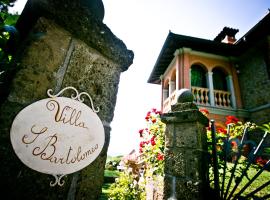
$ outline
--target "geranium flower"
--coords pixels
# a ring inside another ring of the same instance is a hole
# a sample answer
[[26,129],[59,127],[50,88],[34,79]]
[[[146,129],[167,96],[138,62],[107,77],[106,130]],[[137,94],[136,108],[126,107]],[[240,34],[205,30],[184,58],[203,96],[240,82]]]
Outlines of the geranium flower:
[[231,144],[232,148],[236,148],[237,146],[237,142],[236,141],[232,141]]
[[260,156],[256,158],[256,163],[263,167],[268,161],[267,159],[264,159]]
[[200,108],[199,111],[206,116],[209,115],[209,111],[205,108]]
[[233,123],[235,124],[240,120],[234,116],[227,116],[226,119],[226,125]]
[[220,133],[227,134],[227,130],[221,127],[219,127],[218,129],[217,127],[217,132]]

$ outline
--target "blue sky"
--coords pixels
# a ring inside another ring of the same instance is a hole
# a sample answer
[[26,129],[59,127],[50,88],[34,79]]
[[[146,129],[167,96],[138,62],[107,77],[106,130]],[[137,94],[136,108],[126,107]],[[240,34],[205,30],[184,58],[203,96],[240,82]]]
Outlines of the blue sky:
[[[242,36],[266,15],[270,6],[270,0],[163,0],[103,0],[105,8],[105,17],[103,22],[111,29],[114,34],[122,40],[127,46],[127,48],[133,50],[135,55],[133,63],[127,71],[122,73],[119,88],[117,99],[117,103],[112,124],[111,139],[108,154],[112,155],[127,154],[133,149],[138,147],[139,139],[138,130],[146,126],[144,118],[146,114],[150,109],[155,108],[160,109],[160,86],[146,83],[164,42],[170,30],[175,33],[212,40],[225,26],[240,29],[235,38],[239,39]],[[15,10],[20,11],[25,3],[25,0],[18,0]]]

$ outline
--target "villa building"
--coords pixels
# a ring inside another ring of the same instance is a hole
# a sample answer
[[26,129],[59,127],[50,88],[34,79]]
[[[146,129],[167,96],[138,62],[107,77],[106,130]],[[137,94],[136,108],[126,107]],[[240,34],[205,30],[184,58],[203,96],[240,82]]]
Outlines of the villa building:
[[170,32],[167,37],[148,80],[149,83],[157,84],[161,84],[161,110],[165,113],[171,111],[171,105],[176,102],[176,93],[183,88],[187,88],[191,90],[194,96],[194,102],[201,108],[206,108],[209,112],[209,118],[212,118],[221,123],[224,122],[227,115],[231,115],[261,124],[270,121],[270,13],[269,13],[261,20],[242,37],[237,41],[235,37],[238,30],[233,28],[225,27],[213,40],[209,40],[181,35]]

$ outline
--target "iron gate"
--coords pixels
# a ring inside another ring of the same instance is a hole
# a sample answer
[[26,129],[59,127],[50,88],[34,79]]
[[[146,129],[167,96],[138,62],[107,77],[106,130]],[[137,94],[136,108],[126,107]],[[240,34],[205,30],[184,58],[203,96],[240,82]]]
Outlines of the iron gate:
[[[255,164],[256,158],[258,158],[266,147],[265,143],[266,139],[270,134],[268,131],[265,131],[262,138],[257,143],[251,140],[247,140],[247,135],[249,131],[248,128],[244,128],[243,134],[241,138],[229,138],[230,129],[230,125],[227,126],[227,136],[219,139],[216,135],[216,129],[214,120],[211,120],[211,138],[212,140],[209,145],[212,149],[210,157],[210,166],[209,174],[212,184],[214,199],[225,200],[249,200],[247,199],[259,200],[270,199],[270,189],[267,187],[270,186],[270,175],[267,181],[260,183],[256,189],[250,189],[250,187],[258,178],[265,170],[269,170],[270,160],[267,161],[264,165],[260,167]],[[268,189],[265,195],[259,198],[257,194],[264,189]],[[256,171],[251,178],[248,173],[252,167],[254,171],[254,167],[256,167]],[[218,146],[218,141],[222,138],[222,150],[218,152],[217,149],[221,146]],[[237,148],[233,148],[232,145],[233,144],[237,145]],[[243,150],[248,147],[248,153]]]

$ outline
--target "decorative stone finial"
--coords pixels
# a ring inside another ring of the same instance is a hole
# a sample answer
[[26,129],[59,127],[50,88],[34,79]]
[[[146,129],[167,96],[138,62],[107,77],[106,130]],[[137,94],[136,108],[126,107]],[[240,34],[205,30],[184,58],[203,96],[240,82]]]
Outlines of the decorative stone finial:
[[194,98],[194,96],[193,95],[189,89],[183,88],[184,89],[180,89],[177,94],[177,103],[182,103],[193,102]]

